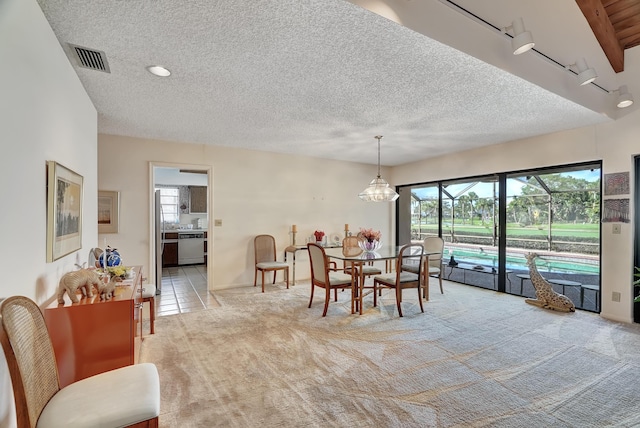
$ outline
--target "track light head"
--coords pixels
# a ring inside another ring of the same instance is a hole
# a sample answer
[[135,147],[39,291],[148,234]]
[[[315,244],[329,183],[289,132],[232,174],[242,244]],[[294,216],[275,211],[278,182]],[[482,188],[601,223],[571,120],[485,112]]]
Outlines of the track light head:
[[589,68],[584,58],[580,58],[575,64],[578,70],[577,78],[579,83],[581,86],[586,85],[593,82],[598,77],[596,72],[593,68]]
[[524,24],[522,18],[518,18],[513,21],[511,26],[506,29],[512,29],[514,34],[512,41],[511,40],[514,55],[519,55],[533,48],[535,44],[532,36],[531,32],[525,30]]
[[632,95],[629,93],[626,85],[622,85],[617,91],[618,93],[618,97],[616,103],[616,104],[618,108],[625,108],[631,106],[634,102]]

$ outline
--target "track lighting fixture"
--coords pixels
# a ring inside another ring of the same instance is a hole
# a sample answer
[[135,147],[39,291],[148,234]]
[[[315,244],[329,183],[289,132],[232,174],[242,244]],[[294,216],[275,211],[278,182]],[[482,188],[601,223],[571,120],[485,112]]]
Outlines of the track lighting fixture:
[[617,99],[616,104],[618,108],[625,108],[631,106],[634,102],[632,95],[629,93],[626,85],[622,85],[621,87],[613,92],[618,92],[618,96]]
[[508,30],[513,30],[513,37],[511,41],[514,55],[518,55],[523,53],[533,48],[535,44],[533,40],[531,32],[525,30],[524,24],[522,18],[518,18],[513,21],[511,26],[505,28],[504,30],[505,34]]
[[[508,37],[511,37],[511,41],[514,55],[518,55],[532,49],[535,45],[531,32],[526,31],[522,17],[518,17],[507,27],[501,27],[487,20],[486,18],[471,12],[466,8],[461,5],[455,0],[439,0],[439,1],[465,16],[493,31],[497,31]],[[616,104],[618,108],[623,108],[631,106],[634,101],[632,96],[628,91],[626,85],[614,90],[603,87],[594,82],[598,77],[594,68],[590,68],[584,58],[577,60],[574,64],[566,65],[538,49],[533,49],[535,53],[539,56],[563,69],[564,72],[569,71],[576,75],[578,82],[581,86],[587,85],[593,83],[593,87],[599,89],[608,94],[618,94],[616,100]]]
[[598,77],[596,72],[594,68],[589,68],[584,58],[580,58],[582,59],[577,60],[575,64],[571,64],[577,68],[577,77],[578,81],[581,86],[586,85],[593,82]]

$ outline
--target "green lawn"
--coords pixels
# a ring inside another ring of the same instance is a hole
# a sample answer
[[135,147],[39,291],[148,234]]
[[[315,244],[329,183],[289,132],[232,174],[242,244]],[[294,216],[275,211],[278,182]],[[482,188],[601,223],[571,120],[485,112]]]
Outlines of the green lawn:
[[[552,228],[552,236],[557,239],[566,236],[595,239],[599,238],[600,224],[553,223]],[[509,223],[507,226],[507,234],[512,237],[523,236],[530,236],[534,235],[544,237],[548,236],[546,226],[531,226],[523,227],[516,223]],[[491,236],[492,234],[492,225],[471,224],[455,224],[455,233],[463,235],[467,233],[481,234]],[[422,232],[437,233],[437,225],[422,225]],[[450,230],[448,224],[443,224],[443,233],[448,233]],[[413,230],[417,231],[418,228],[414,226]]]

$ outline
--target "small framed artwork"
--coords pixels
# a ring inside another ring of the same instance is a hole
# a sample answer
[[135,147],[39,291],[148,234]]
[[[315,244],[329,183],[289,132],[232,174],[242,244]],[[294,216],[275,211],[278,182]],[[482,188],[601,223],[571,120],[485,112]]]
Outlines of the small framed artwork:
[[619,222],[630,223],[630,198],[623,198],[621,199],[607,199],[603,200],[603,205],[602,222]]
[[111,233],[118,233],[119,225],[119,192],[115,191],[98,191],[98,232],[102,234]]
[[55,161],[47,161],[47,262],[52,262],[64,256],[82,248],[82,211],[83,177]]
[[629,194],[630,190],[630,181],[629,172],[621,172],[617,173],[604,174],[604,196],[615,195],[622,195]]

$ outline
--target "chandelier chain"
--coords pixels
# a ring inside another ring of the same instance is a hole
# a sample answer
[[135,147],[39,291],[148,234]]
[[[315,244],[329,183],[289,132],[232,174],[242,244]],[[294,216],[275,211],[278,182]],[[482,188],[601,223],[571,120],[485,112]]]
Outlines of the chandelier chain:
[[381,177],[380,170],[380,141],[383,136],[380,135],[373,137],[376,138],[378,142],[378,154],[377,167],[378,165],[377,173],[377,177],[379,178]]

